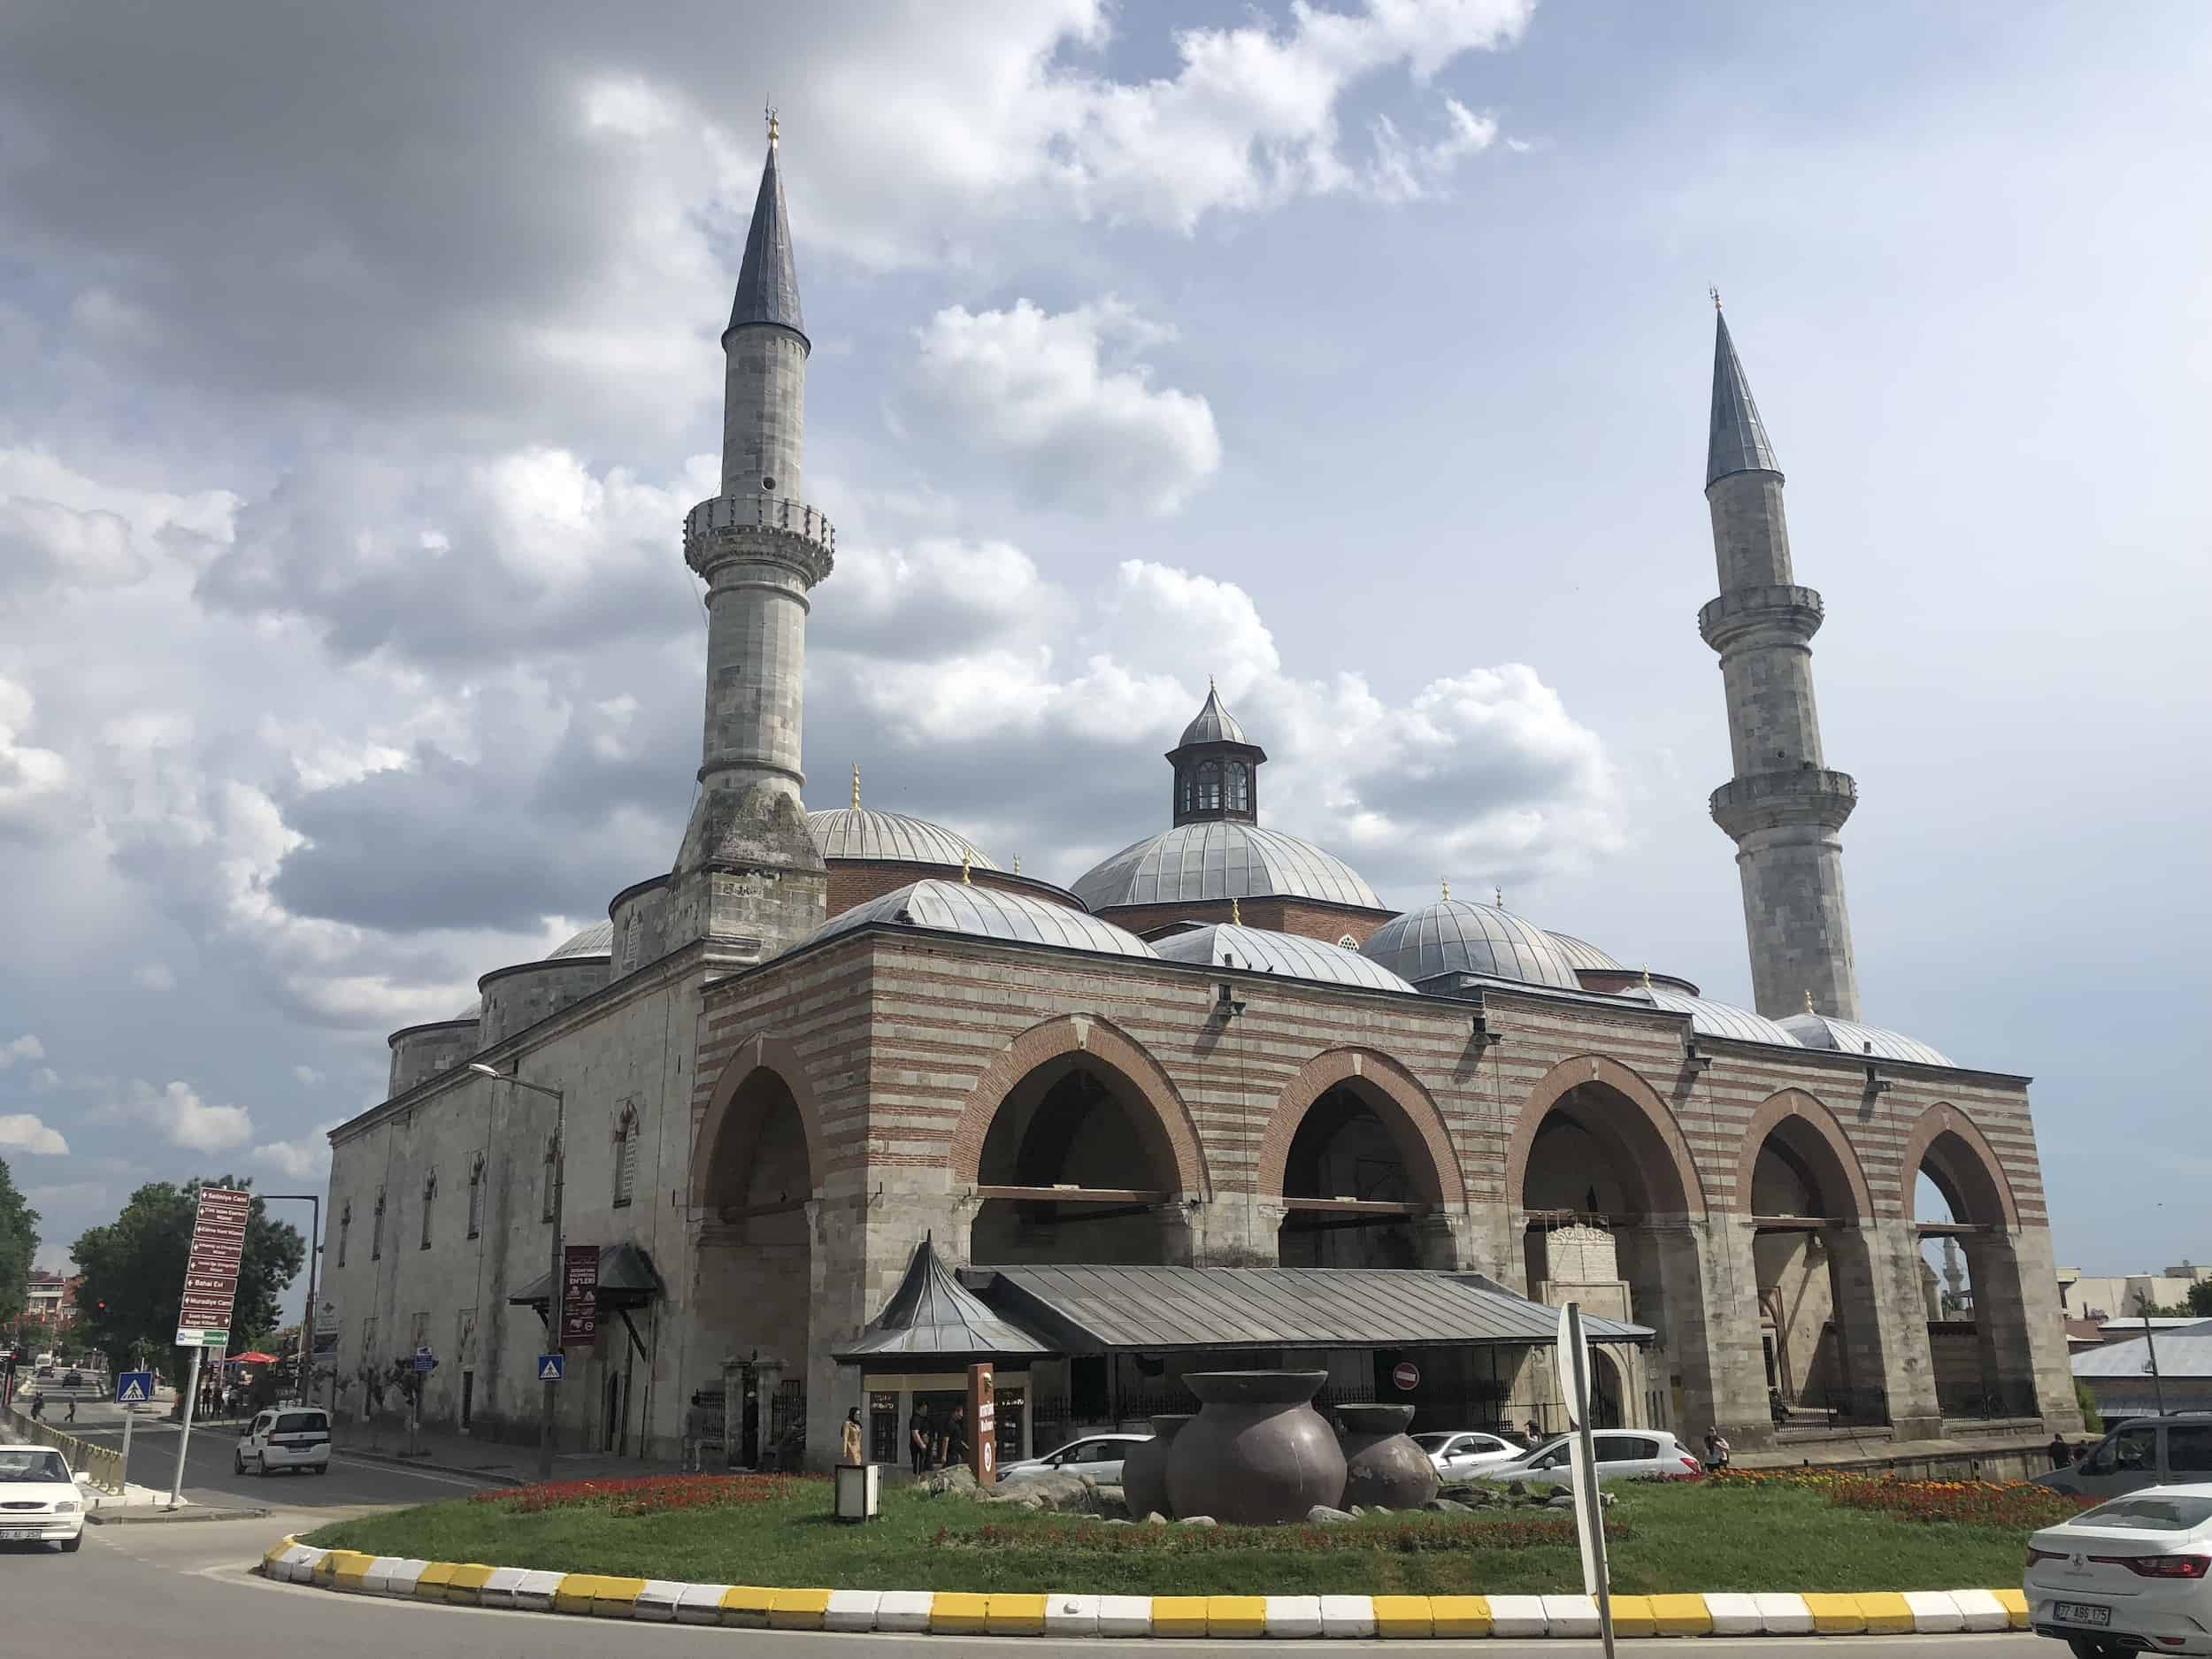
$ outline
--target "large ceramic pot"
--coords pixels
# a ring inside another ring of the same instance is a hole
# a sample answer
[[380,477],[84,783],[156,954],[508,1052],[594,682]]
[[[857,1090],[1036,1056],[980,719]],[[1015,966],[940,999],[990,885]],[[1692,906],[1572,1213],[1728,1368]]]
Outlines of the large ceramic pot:
[[1129,1517],[1139,1521],[1153,1511],[1172,1516],[1165,1476],[1172,1443],[1181,1430],[1194,1419],[1191,1414],[1154,1416],[1150,1420],[1154,1437],[1133,1447],[1123,1462],[1122,1484]]
[[1278,1525],[1302,1521],[1316,1504],[1336,1505],[1346,1478],[1343,1455],[1327,1425],[1309,1403],[1328,1375],[1325,1371],[1193,1373],[1183,1379],[1203,1409],[1175,1438],[1168,1458],[1167,1486],[1175,1516],[1210,1516],[1225,1524]]
[[1385,1507],[1394,1509],[1418,1509],[1436,1495],[1440,1482],[1428,1456],[1405,1432],[1416,1409],[1408,1404],[1340,1405],[1336,1413],[1343,1426],[1342,1445],[1347,1471],[1342,1506]]

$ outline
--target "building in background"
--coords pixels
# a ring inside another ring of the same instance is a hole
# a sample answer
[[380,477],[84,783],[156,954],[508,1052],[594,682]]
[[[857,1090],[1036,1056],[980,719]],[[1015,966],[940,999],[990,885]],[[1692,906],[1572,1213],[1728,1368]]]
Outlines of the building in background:
[[46,1270],[33,1269],[29,1274],[25,1314],[27,1318],[42,1322],[59,1333],[73,1327],[79,1318],[75,1295],[82,1281],[81,1275],[65,1275]]

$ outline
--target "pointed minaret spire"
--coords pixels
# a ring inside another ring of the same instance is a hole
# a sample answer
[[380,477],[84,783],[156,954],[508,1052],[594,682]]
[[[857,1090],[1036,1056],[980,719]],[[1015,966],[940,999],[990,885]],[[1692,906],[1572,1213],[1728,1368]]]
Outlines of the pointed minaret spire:
[[1723,315],[1717,315],[1707,493],[1721,593],[1700,611],[1700,634],[1721,658],[1734,776],[1709,799],[1712,818],[1736,843],[1757,1011],[1778,1020],[1794,1015],[1800,991],[1846,1020],[1858,1017],[1855,972],[1844,891],[1839,831],[1855,804],[1855,784],[1824,761],[1811,673],[1809,642],[1824,617],[1820,595],[1795,580],[1784,507],[1784,483]]
[[1779,469],[1716,295],[1717,328],[1709,442],[1708,486],[1732,472],[1756,471],[1779,473]]
[[746,324],[772,324],[804,335],[789,221],[780,172],[776,114],[769,111],[769,144],[743,256],[729,325],[732,329]]

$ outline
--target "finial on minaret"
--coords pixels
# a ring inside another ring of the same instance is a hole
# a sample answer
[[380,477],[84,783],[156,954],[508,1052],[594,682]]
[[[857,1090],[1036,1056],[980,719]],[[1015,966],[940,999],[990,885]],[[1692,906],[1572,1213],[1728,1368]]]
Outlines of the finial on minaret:
[[1716,311],[1719,312],[1722,309],[1722,301],[1717,286],[1709,285],[1709,295],[1712,301]]
[[971,873],[972,859],[972,850],[964,847],[961,878],[963,885],[972,885]]
[[1494,887],[1494,908],[1502,910],[1505,908],[1502,895],[1502,887]]
[[1241,926],[1240,901],[1236,895],[1232,895],[1232,913],[1231,921],[1233,925]]
[[778,142],[780,134],[779,121],[779,112],[776,107],[772,104],[764,106],[764,114],[766,121],[768,143],[773,148]]
[[1804,1012],[1809,1015],[1816,1015],[1812,991],[1808,987],[1804,993]]
[[851,809],[856,811],[861,810],[861,768],[856,762],[852,767],[851,786]]

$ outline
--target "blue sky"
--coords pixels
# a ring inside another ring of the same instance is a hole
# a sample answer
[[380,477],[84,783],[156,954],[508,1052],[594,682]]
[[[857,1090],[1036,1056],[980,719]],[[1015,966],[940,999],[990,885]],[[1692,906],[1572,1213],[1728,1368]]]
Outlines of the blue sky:
[[1785,469],[1798,572],[1829,603],[1815,657],[1828,756],[1861,783],[1846,855],[1865,1010],[1971,1064],[2031,1073],[2061,1260],[2115,1271],[2204,1254],[2208,767],[2208,221],[2198,209],[2212,21],[2199,6],[1655,7],[1407,0],[1326,8],[941,0],[926,23],[868,0],[749,6],[380,8],[350,16],[219,4],[124,25],[119,7],[30,3],[0,26],[0,1148],[64,1244],[145,1179],[234,1168],[290,1187],[320,1183],[319,1131],[380,1096],[387,1030],[465,1005],[478,972],[546,950],[672,856],[688,799],[701,672],[699,613],[674,527],[711,479],[721,378],[715,342],[758,171],[763,96],[777,99],[810,331],[808,493],[840,521],[840,569],[816,598],[806,754],[817,803],[841,802],[857,761],[872,803],[942,818],[1062,880],[1164,819],[1166,748],[1213,674],[1270,752],[1270,820],[1325,842],[1402,903],[1452,880],[1733,1001],[1748,995],[1732,850],[1703,810],[1727,764],[1718,678],[1694,621],[1715,582],[1700,486],[1716,282]]

